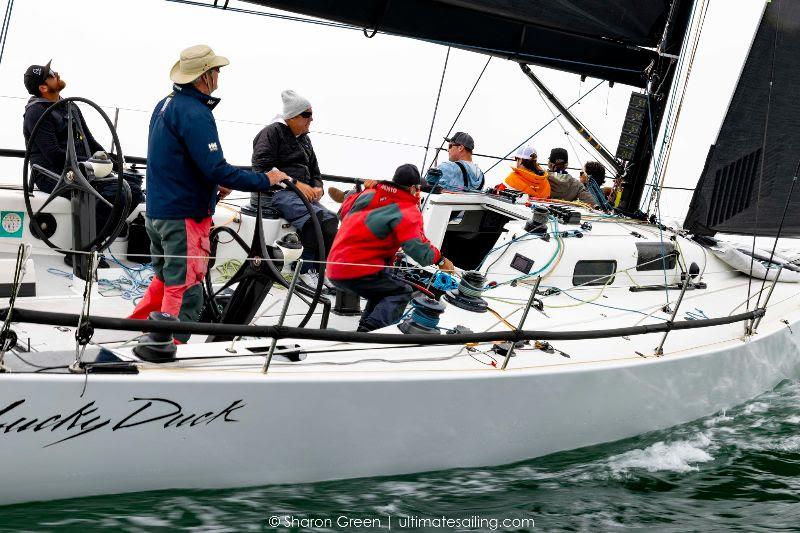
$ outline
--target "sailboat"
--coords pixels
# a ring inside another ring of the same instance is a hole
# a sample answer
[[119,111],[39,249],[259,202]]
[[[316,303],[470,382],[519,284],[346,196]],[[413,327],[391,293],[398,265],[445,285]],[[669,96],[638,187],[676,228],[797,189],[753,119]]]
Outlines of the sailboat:
[[[298,288],[291,266],[299,256],[288,225],[262,204],[237,206],[235,229],[226,213],[217,213],[213,259],[239,258],[242,266],[226,280],[214,268],[206,283],[207,311],[204,322],[189,324],[168,319],[137,321],[123,319],[138,288],[147,283],[141,260],[148,252],[137,235],[144,205],[125,215],[124,163],[146,166],[146,161],[124,155],[110,119],[105,117],[114,138],[113,173],[76,160],[74,135],[61,179],[72,199],[33,190],[28,152],[23,154],[23,190],[0,189],[0,286],[9,302],[0,315],[0,455],[4,456],[0,504],[172,488],[216,488],[304,482],[506,464],[552,453],[616,440],[691,421],[738,404],[800,374],[797,251],[726,245],[717,232],[777,238],[798,236],[794,160],[800,158],[794,132],[799,112],[790,97],[798,59],[800,6],[788,0],[768,2],[719,137],[711,149],[683,229],[665,226],[654,209],[642,211],[645,190],[657,206],[659,182],[649,180],[656,139],[668,111],[678,63],[690,47],[685,36],[698,6],[687,0],[627,0],[572,2],[545,0],[529,6],[493,1],[361,0],[344,3],[313,0],[252,0],[257,4],[362,28],[367,36],[382,31],[518,61],[532,82],[531,63],[636,87],[616,154],[609,153],[576,118],[575,122],[624,185],[616,207],[604,211],[573,203],[528,199],[509,190],[428,194],[423,210],[427,236],[461,269],[457,277],[405,262],[392,267],[420,292],[401,323],[370,333],[354,332],[361,302],[346,295]],[[91,180],[116,179],[121,192],[110,219],[97,228]],[[77,105],[100,108],[85,99],[73,98],[59,104],[69,116]],[[125,273],[129,281],[110,295],[107,278]],[[196,342],[175,346],[174,333],[192,333]],[[62,272],[64,252],[73,254],[73,272]],[[96,270],[103,254],[117,269]],[[360,180],[327,176],[357,186]]]

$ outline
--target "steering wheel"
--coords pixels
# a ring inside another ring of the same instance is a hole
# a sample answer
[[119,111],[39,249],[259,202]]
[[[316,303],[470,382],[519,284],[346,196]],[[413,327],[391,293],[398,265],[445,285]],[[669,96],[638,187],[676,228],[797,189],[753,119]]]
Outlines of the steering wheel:
[[[101,251],[108,247],[119,234],[123,227],[125,214],[131,202],[131,194],[130,187],[124,179],[123,172],[124,159],[117,133],[107,114],[95,103],[87,99],[79,97],[70,97],[58,101],[46,109],[33,128],[26,147],[23,174],[23,186],[26,211],[31,221],[30,228],[32,233],[51,248],[66,254],[69,250],[63,250],[50,241],[38,222],[39,216],[43,211],[55,198],[73,190],[84,192],[112,208],[111,214],[93,240],[82,248],[74,251],[80,252]],[[83,142],[86,154],[90,151],[77,109],[78,102],[87,104],[98,112],[104,120],[112,135],[112,140],[116,155],[112,156],[116,177],[88,179],[77,157],[75,133],[79,134]],[[66,107],[68,133],[64,168],[59,175],[37,164],[30,165],[31,148],[44,120],[57,110]],[[56,181],[56,186],[35,213],[30,201],[34,190],[34,172],[30,172],[30,168]],[[113,205],[95,190],[91,183],[108,183],[116,181],[116,192]]]

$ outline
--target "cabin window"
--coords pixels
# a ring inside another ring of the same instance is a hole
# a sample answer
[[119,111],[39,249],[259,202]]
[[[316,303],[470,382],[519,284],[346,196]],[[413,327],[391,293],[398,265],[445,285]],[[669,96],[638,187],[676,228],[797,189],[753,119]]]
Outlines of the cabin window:
[[613,283],[617,265],[616,260],[583,260],[577,262],[574,269],[572,282],[574,286],[591,286],[604,285]]
[[656,271],[664,269],[670,270],[675,268],[677,254],[674,243],[670,242],[636,242],[637,254],[637,271]]

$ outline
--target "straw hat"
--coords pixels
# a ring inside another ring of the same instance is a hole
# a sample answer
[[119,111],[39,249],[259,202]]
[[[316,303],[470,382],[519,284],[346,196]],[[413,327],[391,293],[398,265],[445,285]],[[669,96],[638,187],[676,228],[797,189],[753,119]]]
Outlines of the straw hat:
[[183,50],[180,55],[180,59],[172,68],[170,74],[170,79],[177,84],[185,84],[193,81],[212,68],[225,66],[229,64],[229,60],[222,56],[217,56],[209,46],[205,45],[196,45]]

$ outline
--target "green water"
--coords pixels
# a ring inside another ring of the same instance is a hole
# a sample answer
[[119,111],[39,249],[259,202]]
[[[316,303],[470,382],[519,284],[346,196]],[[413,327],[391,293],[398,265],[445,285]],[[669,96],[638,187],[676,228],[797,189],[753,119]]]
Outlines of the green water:
[[[619,442],[553,455],[504,467],[458,470],[403,476],[296,485],[208,491],[165,491],[0,507],[0,531],[173,531],[368,531],[387,530],[390,517],[392,530],[454,531],[455,520],[463,520],[461,530],[504,530],[527,531],[577,530],[598,531],[630,528],[651,531],[800,531],[800,382],[786,382],[775,390],[734,409],[689,424]],[[503,519],[510,525],[520,525],[522,519],[533,519],[535,526],[501,528]],[[376,527],[356,527],[358,519]],[[281,527],[271,527],[274,515]]]

